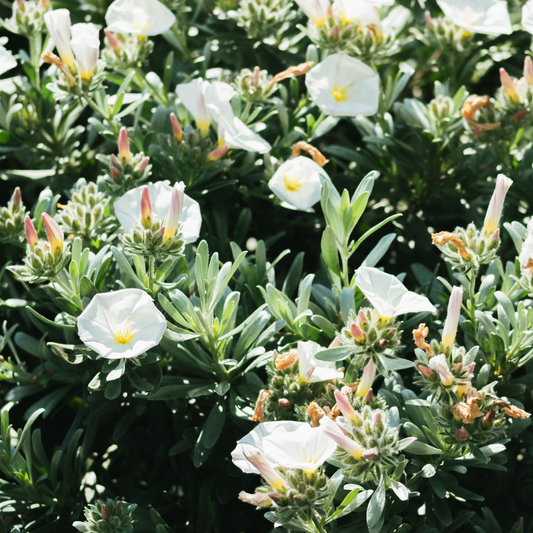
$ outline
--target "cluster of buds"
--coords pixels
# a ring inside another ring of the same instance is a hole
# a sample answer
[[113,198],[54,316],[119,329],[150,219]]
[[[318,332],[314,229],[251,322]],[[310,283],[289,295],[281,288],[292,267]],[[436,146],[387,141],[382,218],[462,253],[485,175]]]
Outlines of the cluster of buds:
[[342,413],[334,422],[330,418],[324,417],[320,423],[323,430],[339,447],[329,461],[340,469],[346,476],[363,481],[375,471],[379,476],[379,472],[397,464],[397,455],[412,439],[401,441],[399,437],[399,414],[396,408],[390,409],[374,408],[369,405],[363,405],[360,409],[355,409],[349,396],[337,390],[336,394],[338,405]]
[[519,79],[513,78],[508,74],[504,68],[500,68],[501,91],[498,99],[506,113],[510,113],[515,123],[521,122],[529,112],[528,106],[530,105],[533,98],[533,61],[530,56],[527,56],[524,63],[523,73],[523,77]]
[[22,202],[20,188],[16,187],[6,207],[0,207],[0,239],[8,239],[17,238],[24,228],[25,207]]
[[122,71],[142,66],[153,49],[153,43],[151,40],[134,35],[129,34],[115,33],[106,28],[104,31],[106,36],[105,43],[105,47],[102,52],[102,56],[106,63],[109,69]]
[[476,272],[480,265],[491,263],[496,257],[500,240],[499,233],[499,224],[507,191],[512,184],[512,180],[500,174],[497,178],[494,192],[487,210],[483,228],[479,231],[473,223],[469,224],[466,229],[459,227],[452,233],[444,231],[432,235],[432,242],[440,248],[443,253],[445,260],[449,262],[454,269],[468,272],[472,270]]
[[78,236],[91,240],[98,239],[102,232],[103,227],[110,218],[103,216],[109,213],[107,207],[109,199],[104,193],[99,192],[95,183],[87,183],[85,179],[81,178],[75,185],[71,192],[71,199],[66,206],[57,205],[62,209],[59,214],[60,223],[64,230],[69,235]]
[[84,510],[85,522],[74,522],[72,526],[83,533],[129,533],[133,531],[133,526],[134,520],[132,515],[138,505],[134,504],[128,505],[122,502],[108,498],[106,502],[98,501],[94,504],[87,506]]
[[316,501],[323,497],[328,491],[328,478],[319,470],[310,473],[303,470],[290,469],[286,469],[284,473],[279,475],[283,481],[283,485],[278,490],[269,485],[264,485],[257,488],[255,494],[248,494],[242,491],[239,495],[239,500],[261,507],[272,506],[276,508],[292,508],[304,511],[307,509],[311,512],[316,508]]
[[467,53],[474,44],[473,38],[474,34],[465,30],[448,19],[443,17],[432,17],[427,10],[424,15],[426,24],[424,33],[414,28],[411,30],[417,39],[433,49],[437,49],[446,52],[452,52]]
[[429,328],[424,324],[420,324],[418,328],[412,332],[416,346],[415,352],[417,359],[416,364],[421,376],[416,381],[424,389],[432,391],[433,395],[437,399],[444,396],[448,399],[454,396],[461,398],[470,385],[475,365],[474,361],[477,350],[473,349],[467,353],[464,347],[455,345],[455,341],[461,310],[463,295],[463,288],[454,286],[449,301],[447,315],[442,333],[441,341],[434,339],[429,343],[425,340],[429,333]]
[[236,16],[238,25],[244,28],[248,36],[252,39],[263,40],[267,39],[272,40],[272,44],[279,40],[284,32],[289,28],[291,20],[296,16],[296,12],[292,8],[292,2],[285,0],[241,0],[236,12]]
[[276,86],[267,70],[261,70],[257,65],[253,71],[246,68],[241,70],[234,82],[234,86],[241,100],[249,103],[256,104],[267,102],[272,95],[276,91]]
[[12,8],[12,18],[3,21],[3,25],[11,32],[26,36],[30,36],[42,32],[44,25],[44,14],[48,12],[50,8],[50,0],[14,0]]
[[228,145],[217,146],[208,135],[202,135],[199,130],[189,125],[183,128],[173,112],[170,117],[173,135],[159,134],[159,144],[151,147],[154,160],[156,161],[163,176],[173,175],[175,179],[183,182],[189,187],[211,178],[229,166],[231,161],[223,159],[229,149]]
[[475,445],[479,446],[487,442],[503,437],[506,421],[505,416],[523,419],[529,418],[530,414],[493,394],[493,387],[495,383],[491,383],[479,391],[470,385],[460,400],[452,405],[442,405],[439,420],[443,432],[445,441],[449,444],[459,444],[465,446]]
[[24,266],[14,266],[8,268],[22,281],[27,281],[31,283],[43,282],[55,278],[68,262],[70,255],[65,249],[64,242],[64,235],[56,221],[45,212],[42,216],[43,224],[49,241],[39,240],[36,230],[29,216],[25,216],[24,227],[26,236],[28,243],[26,256],[24,262]]
[[120,237],[126,251],[135,255],[150,256],[157,258],[165,259],[169,256],[177,256],[183,253],[184,241],[180,229],[180,219],[184,204],[184,184],[182,182],[175,184],[168,212],[165,218],[158,218],[152,209],[148,187],[143,187],[141,199],[141,217],[140,224],[135,225],[131,232],[126,232]]
[[143,152],[133,155],[130,150],[130,145],[126,128],[122,127],[120,131],[118,139],[118,155],[112,154],[110,158],[110,165],[109,174],[103,178],[102,188],[114,195],[120,195],[147,180],[151,173],[150,157],[146,157]]
[[440,123],[445,120],[450,118],[454,115],[456,110],[454,104],[453,99],[446,95],[441,94],[432,99],[428,106],[429,112],[435,123]]
[[56,99],[72,96],[79,96],[84,93],[92,93],[100,89],[104,78],[105,62],[98,60],[100,43],[98,29],[91,23],[80,23],[71,27],[70,12],[66,9],[60,9],[47,12],[44,17],[48,31],[56,46],[59,57],[49,51],[45,51],[42,56],[42,60],[57,67],[63,75],[48,87],[54,92]]
[[367,358],[376,359],[382,356],[390,356],[391,353],[401,347],[401,335],[398,329],[399,324],[394,317],[383,317],[374,308],[362,308],[357,312],[351,311],[345,326],[342,329],[339,335],[340,346],[352,346],[354,355],[364,354]]

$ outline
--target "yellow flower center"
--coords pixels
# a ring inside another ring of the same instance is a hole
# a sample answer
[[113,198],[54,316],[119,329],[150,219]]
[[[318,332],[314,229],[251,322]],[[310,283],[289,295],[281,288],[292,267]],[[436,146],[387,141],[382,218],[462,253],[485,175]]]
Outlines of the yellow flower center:
[[284,181],[285,187],[288,191],[292,192],[296,192],[300,189],[302,185],[299,180],[299,176],[284,176]]
[[346,91],[346,89],[339,88],[338,86],[335,86],[331,93],[333,97],[337,102],[341,102],[346,100],[348,99]]
[[115,333],[115,340],[117,344],[120,344],[125,345],[130,343],[134,336],[131,332],[128,324],[126,327],[121,330],[117,330]]

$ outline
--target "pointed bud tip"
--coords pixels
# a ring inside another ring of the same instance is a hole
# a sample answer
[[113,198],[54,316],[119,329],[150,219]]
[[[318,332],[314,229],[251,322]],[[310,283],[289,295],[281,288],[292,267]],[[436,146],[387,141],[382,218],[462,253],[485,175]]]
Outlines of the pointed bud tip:
[[170,118],[172,127],[175,137],[178,142],[181,142],[183,138],[183,130],[181,125],[179,121],[174,113],[171,113]]

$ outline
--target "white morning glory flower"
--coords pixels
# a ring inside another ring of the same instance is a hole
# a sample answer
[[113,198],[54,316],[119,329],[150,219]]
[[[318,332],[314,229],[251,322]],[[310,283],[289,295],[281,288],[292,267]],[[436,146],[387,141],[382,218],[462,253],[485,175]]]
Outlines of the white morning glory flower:
[[329,0],[295,0],[299,7],[312,22],[318,26],[323,26],[328,18],[331,8]]
[[429,367],[433,370],[438,373],[440,378],[443,385],[448,386],[452,385],[454,380],[453,374],[451,374],[449,367],[447,363],[445,354],[440,354],[432,357],[429,361]]
[[530,33],[533,34],[533,0],[528,0],[522,8],[522,20],[521,20],[523,28]]
[[397,315],[408,313],[428,312],[435,313],[436,309],[426,297],[407,290],[406,288],[396,277],[371,267],[362,267],[357,270],[356,284],[381,316],[386,317],[393,317]]
[[298,355],[300,379],[306,383],[311,383],[344,378],[343,373],[336,370],[335,366],[335,362],[318,361],[315,357],[316,353],[323,349],[319,344],[313,341],[308,341],[304,342],[300,341],[297,349]]
[[512,28],[507,6],[507,2],[503,0],[436,0],[439,6],[447,17],[455,24],[459,26],[468,32],[486,34],[495,36],[512,33]]
[[96,66],[98,58],[100,42],[98,29],[92,24],[88,23],[80,23],[72,26],[72,39],[70,44],[75,56],[77,65],[83,80],[90,80]]
[[131,34],[143,36],[154,36],[164,33],[169,30],[176,20],[175,16],[170,10],[157,0],[116,0],[109,8],[106,14],[106,21],[109,31],[124,34]]
[[289,432],[283,432],[277,431],[268,436],[263,438],[262,443],[265,453],[267,459],[284,468],[303,470],[307,472],[315,472],[335,451],[338,445],[324,433],[319,427],[313,428],[309,425],[302,422],[300,427],[297,431]]
[[342,53],[337,53],[329,56],[323,61],[310,70],[306,75],[306,85],[311,98],[320,109],[329,115],[340,116],[372,115],[377,112],[379,100],[379,76],[373,69],[359,60]]
[[111,359],[131,358],[140,355],[155,346],[159,344],[167,326],[166,320],[162,313],[156,308],[150,296],[145,292],[139,289],[125,289],[96,295],[78,318],[78,331],[81,341],[104,358]]
[[341,14],[342,20],[346,22],[351,21],[356,21],[360,27],[367,27],[372,30],[378,35],[381,35],[382,31],[381,19],[379,13],[375,4],[367,2],[363,0],[356,1],[352,0],[336,0],[333,7]]
[[237,446],[231,453],[233,463],[245,473],[253,473],[260,474],[259,470],[247,459],[246,455],[249,455],[249,452],[254,450],[259,452],[264,455],[265,451],[263,444],[263,439],[275,432],[297,432],[304,423],[289,421],[280,421],[278,422],[266,422],[259,424],[249,433],[237,442]]
[[270,180],[268,185],[273,192],[285,203],[284,207],[294,208],[305,211],[309,209],[321,199],[321,175],[329,181],[329,177],[320,165],[307,157],[299,156],[283,163],[278,169]]
[[56,47],[62,61],[69,67],[74,67],[74,56],[70,45],[71,35],[71,27],[70,12],[66,9],[59,9],[50,11],[44,14],[44,20],[50,35]]
[[0,39],[0,75],[16,67],[17,66],[17,62],[13,55],[11,51],[8,50],[2,45],[7,43],[7,39]]
[[[140,226],[142,217],[141,204],[142,192],[145,186],[141,186],[127,192],[114,204],[115,214],[121,224],[126,232],[132,231],[136,225]],[[180,230],[183,236],[185,243],[191,243],[196,241],[199,237],[202,220],[199,204],[194,200],[188,196],[184,195],[183,207],[179,221],[181,225]],[[173,188],[169,186],[167,182],[159,182],[147,185],[150,199],[152,214],[160,221],[167,217],[173,196]]]

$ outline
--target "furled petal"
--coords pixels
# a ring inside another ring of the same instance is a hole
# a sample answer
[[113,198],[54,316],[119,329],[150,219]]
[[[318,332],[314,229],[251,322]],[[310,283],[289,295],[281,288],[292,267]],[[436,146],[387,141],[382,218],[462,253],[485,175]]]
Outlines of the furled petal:
[[[136,225],[140,225],[141,219],[141,199],[143,187],[139,187],[129,191],[124,195],[114,204],[115,208],[115,214],[126,232],[131,232]],[[181,232],[186,243],[191,243],[196,241],[199,237],[202,220],[199,204],[194,200],[188,196],[184,195],[183,209],[180,218],[181,228]],[[169,186],[167,182],[158,182],[155,184],[148,184],[148,188],[152,206],[152,214],[156,216],[159,221],[165,219],[168,213],[172,197],[173,188]]]
[[319,428],[313,428],[307,424],[302,424],[298,431],[292,432],[275,432],[263,439],[263,446],[266,458],[278,465],[285,468],[298,469],[309,471],[314,471],[324,463],[335,452],[337,445]]
[[283,421],[278,422],[265,422],[258,425],[249,433],[237,442],[237,446],[231,453],[233,463],[245,473],[260,473],[249,461],[244,454],[247,449],[254,449],[264,453],[263,443],[263,439],[276,431],[285,432],[297,432],[302,426],[307,425],[301,422]]
[[379,76],[374,70],[359,60],[342,53],[338,53],[329,56],[306,74],[306,86],[312,99],[322,111],[330,115],[339,116],[372,115],[377,112],[379,99]]
[[79,23],[72,26],[72,33],[73,37],[71,41],[71,46],[76,58],[76,62],[83,79],[90,79],[96,66],[99,52],[99,42],[98,29],[92,24]]
[[332,439],[333,442],[355,458],[359,459],[362,457],[364,450],[362,446],[347,436],[339,426],[328,417],[325,416],[320,419],[320,428],[328,438]]
[[74,57],[70,46],[71,34],[71,25],[70,14],[67,9],[58,9],[45,13],[44,18],[48,31],[53,41],[62,60],[68,67],[72,67],[74,64]]
[[512,34],[512,28],[507,6],[507,2],[503,0],[437,0],[437,3],[444,13],[451,21],[467,31],[473,33],[478,33],[492,35],[496,36],[504,34]]
[[271,190],[282,200],[295,207],[300,210],[307,210],[320,200],[321,194],[321,175],[329,181],[329,177],[323,169],[316,163],[307,157],[299,156],[283,163],[278,169],[268,184]]
[[205,134],[209,128],[212,121],[211,115],[209,111],[206,107],[205,97],[205,93],[210,83],[199,78],[185,84],[177,84],[176,91],[182,103],[193,117],[198,128]]
[[405,287],[396,277],[381,271],[375,268],[366,267],[362,267],[357,270],[356,284],[381,316],[390,317],[406,313],[416,313],[425,311],[435,313],[436,309],[427,298],[407,290]]
[[176,20],[175,15],[158,0],[116,0],[109,8],[106,14],[106,21],[109,31],[125,34],[129,34],[149,36],[154,36],[164,33],[169,30]]
[[95,351],[104,358],[114,359],[135,357],[145,352],[159,343],[166,329],[167,323],[165,318],[155,306],[150,296],[144,291],[137,289],[125,289],[96,295],[78,318],[78,331],[81,341]]

